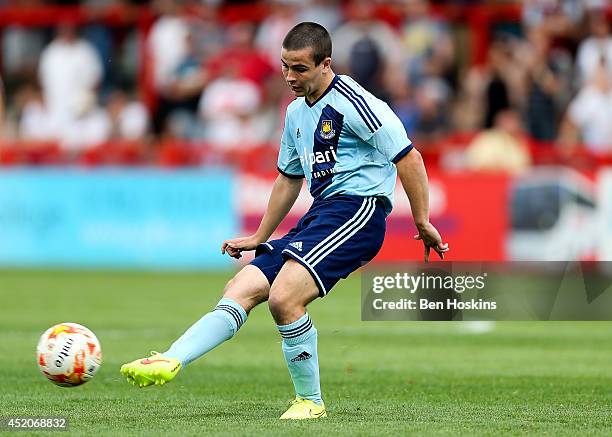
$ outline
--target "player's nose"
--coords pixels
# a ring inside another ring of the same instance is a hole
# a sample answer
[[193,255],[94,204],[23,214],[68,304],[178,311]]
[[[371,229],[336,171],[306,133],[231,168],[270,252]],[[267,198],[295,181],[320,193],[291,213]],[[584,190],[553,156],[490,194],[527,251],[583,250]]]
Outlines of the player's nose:
[[295,78],[289,70],[286,74],[285,78],[288,83],[290,84],[294,84],[296,80]]

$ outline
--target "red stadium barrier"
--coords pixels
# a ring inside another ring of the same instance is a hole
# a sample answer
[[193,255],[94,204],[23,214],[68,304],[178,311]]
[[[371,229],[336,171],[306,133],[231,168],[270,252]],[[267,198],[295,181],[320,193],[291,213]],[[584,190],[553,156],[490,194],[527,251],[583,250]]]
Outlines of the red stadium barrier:
[[0,144],[0,166],[26,165],[33,166],[58,165],[64,164],[68,162],[66,154],[62,151],[59,145],[55,142],[30,141],[32,142],[24,142],[4,143]]
[[91,167],[106,165],[113,165],[128,166],[141,165],[146,162],[146,145],[140,142],[126,141],[115,141],[113,142],[107,142],[81,152],[76,158],[76,162],[80,165]]
[[203,161],[203,148],[181,142],[167,141],[160,145],[155,162],[160,166],[170,168],[185,167],[201,165]]

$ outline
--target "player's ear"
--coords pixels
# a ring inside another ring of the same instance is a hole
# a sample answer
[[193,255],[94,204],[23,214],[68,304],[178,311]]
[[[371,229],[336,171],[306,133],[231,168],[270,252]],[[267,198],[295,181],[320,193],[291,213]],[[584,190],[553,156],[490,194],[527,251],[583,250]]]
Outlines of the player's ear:
[[324,73],[325,73],[329,72],[331,65],[331,57],[326,57],[322,62],[322,69]]

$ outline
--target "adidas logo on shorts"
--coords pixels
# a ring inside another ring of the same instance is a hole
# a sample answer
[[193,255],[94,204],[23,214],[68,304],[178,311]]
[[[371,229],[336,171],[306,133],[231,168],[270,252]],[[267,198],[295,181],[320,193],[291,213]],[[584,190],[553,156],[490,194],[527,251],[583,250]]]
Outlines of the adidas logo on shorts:
[[299,251],[301,252],[302,250],[302,242],[300,241],[298,242],[293,242],[289,243],[289,246],[291,246],[295,248]]
[[292,362],[303,361],[308,359],[312,357],[312,355],[305,351],[304,351],[295,357],[290,360]]

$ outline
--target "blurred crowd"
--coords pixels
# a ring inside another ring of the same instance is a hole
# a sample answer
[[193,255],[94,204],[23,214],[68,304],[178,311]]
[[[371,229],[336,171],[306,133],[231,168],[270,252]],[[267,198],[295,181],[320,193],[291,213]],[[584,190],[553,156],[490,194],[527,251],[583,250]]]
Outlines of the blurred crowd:
[[[438,147],[459,132],[466,133],[461,154],[449,154],[448,167],[519,171],[531,166],[534,145],[551,146],[562,156],[571,157],[579,148],[600,156],[612,155],[612,39],[609,0],[523,0],[519,17],[500,17],[481,37],[488,39],[488,51],[485,62],[474,63],[470,54],[469,38],[479,38],[478,29],[468,29],[464,20],[450,19],[440,6],[451,3],[463,9],[479,4],[513,2],[398,0],[387,1],[399,20],[381,18],[379,2],[368,0],[276,0],[260,2],[268,12],[259,19],[222,21],[218,11],[229,2],[218,0],[157,0],[151,1],[95,0],[52,2],[83,5],[90,17],[84,24],[59,15],[55,28],[8,23],[2,30],[2,74],[7,102],[4,141],[57,142],[63,150],[76,155],[105,143],[127,141],[152,150],[163,142],[191,144],[217,154],[240,153],[267,143],[274,150],[282,129],[284,108],[292,98],[280,75],[279,54],[283,36],[298,21],[317,21],[333,34],[333,71],[350,75],[395,110],[413,141],[422,149]],[[133,26],[110,26],[94,18],[107,8],[127,4],[143,5],[154,14],[147,32]],[[48,2],[30,0],[19,2],[21,8],[34,8]],[[0,0],[0,8],[14,3]],[[142,95],[149,88],[153,98]]]

